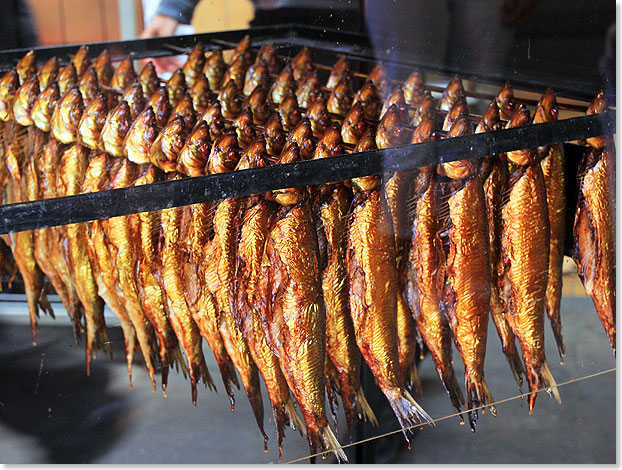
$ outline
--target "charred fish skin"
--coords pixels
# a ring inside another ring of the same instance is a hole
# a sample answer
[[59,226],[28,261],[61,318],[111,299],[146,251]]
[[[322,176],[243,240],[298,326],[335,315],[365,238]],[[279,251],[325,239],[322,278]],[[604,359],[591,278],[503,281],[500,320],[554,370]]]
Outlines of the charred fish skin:
[[[80,224],[68,224],[64,228],[67,243],[65,247],[67,258],[71,267],[77,294],[84,308],[87,338],[86,354],[87,358],[87,376],[90,372],[90,363],[92,356],[94,359],[96,350],[102,350],[107,353],[111,352],[110,344],[105,326],[103,298],[99,297],[96,284],[87,251],[86,235]],[[57,179],[58,196],[67,196],[79,193],[86,169],[88,149],[76,144],[70,147],[62,154]]]
[[[566,349],[563,339],[560,313],[563,277],[562,267],[565,248],[565,238],[567,221],[566,208],[566,181],[564,167],[564,154],[562,145],[552,145],[538,149],[547,195],[547,203],[550,227],[550,243],[548,281],[545,305],[545,311],[551,324],[562,362],[565,355]],[[558,110],[555,92],[550,88],[544,94],[540,100],[533,119],[533,124],[557,120]]]
[[[602,324],[616,355],[616,288],[615,233],[616,216],[615,185],[615,149],[612,136],[600,136],[586,140],[589,146],[585,151],[579,167],[579,195],[573,230],[574,238],[573,258],[577,264],[579,274],[587,294],[591,296]],[[605,97],[602,90],[593,101],[588,109],[587,114],[594,114],[608,111]]]
[[411,439],[407,432],[408,428],[424,421],[433,424],[432,420],[410,395],[401,379],[397,343],[397,270],[394,232],[389,207],[381,189],[377,188],[371,190],[358,192],[352,202],[348,237],[347,262],[350,308],[359,349],[388,400],[402,428],[407,441],[411,444]]
[[[490,312],[502,345],[502,349],[508,361],[510,368],[520,390],[526,373],[517,348],[515,336],[508,324],[505,316],[503,304],[499,296],[497,264],[498,266],[501,240],[501,215],[500,210],[502,202],[503,189],[509,177],[509,174],[505,157],[499,156],[487,156],[481,164],[480,169],[483,182],[487,213],[491,275]],[[476,133],[497,130],[501,128],[499,109],[494,100],[484,113],[475,131]]]

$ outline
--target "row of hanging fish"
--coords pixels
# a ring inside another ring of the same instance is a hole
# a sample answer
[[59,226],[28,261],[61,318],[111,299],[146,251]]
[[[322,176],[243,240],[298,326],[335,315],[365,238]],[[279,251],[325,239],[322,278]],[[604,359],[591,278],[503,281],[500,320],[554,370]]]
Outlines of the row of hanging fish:
[[[611,136],[587,139],[577,182],[565,180],[563,146],[554,145],[310,187],[291,188],[152,212],[2,235],[25,284],[34,341],[39,310],[53,315],[44,290],[44,275],[59,295],[73,323],[77,339],[85,333],[87,373],[96,351],[111,352],[103,314],[105,303],[118,318],[123,331],[130,386],[135,349],[139,348],[155,389],[158,369],[165,394],[170,366],[189,377],[195,405],[198,382],[215,389],[202,349],[203,338],[212,350],[233,411],[235,388],[244,388],[267,447],[259,376],[263,378],[273,410],[281,457],[285,426],[306,431],[311,453],[333,451],[341,461],[346,458],[327,418],[335,420],[340,397],[349,429],[361,418],[377,423],[359,382],[364,359],[390,404],[410,445],[412,427],[434,422],[412,397],[421,393],[415,356],[428,350],[453,407],[467,415],[472,431],[484,406],[497,415],[484,372],[489,316],[497,329],[502,349],[519,386],[528,381],[530,413],[541,388],[560,398],[544,352],[544,317],[548,315],[561,356],[565,355],[560,316],[563,253],[570,250],[615,352],[615,150]],[[0,179],[4,204],[91,192],[365,151],[464,135],[473,131],[462,81],[454,77],[437,103],[417,70],[402,84],[394,86],[380,63],[357,90],[346,58],[337,60],[324,87],[307,48],[285,62],[270,44],[254,52],[247,37],[240,42],[227,63],[221,50],[205,52],[200,43],[191,51],[184,66],[162,83],[150,62],[137,74],[129,57],[113,68],[106,49],[93,61],[83,46],[64,67],[56,57],[39,67],[32,51],[0,79]],[[476,133],[557,120],[556,93],[546,90],[533,115],[506,84],[475,126]],[[464,393],[453,369],[452,340],[465,364]],[[568,208],[566,186],[578,184],[579,199],[574,215]],[[609,111],[602,92],[589,107],[587,114]],[[574,217],[573,240],[564,239],[570,217]]]

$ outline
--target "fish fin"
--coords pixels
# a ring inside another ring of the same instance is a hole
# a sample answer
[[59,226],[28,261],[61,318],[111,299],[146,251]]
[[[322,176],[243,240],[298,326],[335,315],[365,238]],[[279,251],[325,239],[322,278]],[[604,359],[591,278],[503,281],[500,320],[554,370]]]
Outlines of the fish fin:
[[[349,463],[348,459],[342,447],[330,426],[327,426],[318,431],[308,429],[307,436],[312,455],[319,446],[324,452],[333,452],[339,463]],[[311,444],[312,440],[315,444]]]
[[420,396],[422,395],[422,385],[421,380],[418,373],[418,369],[416,364],[417,363],[413,362],[410,372],[409,383],[410,381],[411,387],[410,385],[411,390],[415,395]]
[[358,406],[363,419],[370,422],[374,427],[378,427],[379,425],[378,421],[373,411],[366,398],[362,386],[356,392],[356,402]]
[[535,403],[538,388],[545,387],[548,394],[554,397],[559,404],[561,404],[561,399],[555,379],[553,377],[548,364],[545,359],[542,364],[528,371],[528,373],[537,375],[531,377],[530,383],[532,391],[530,393],[528,398],[529,404],[529,413],[533,415],[533,410]]
[[408,391],[404,390],[401,396],[388,398],[390,404],[399,422],[406,440],[410,449],[412,445],[412,428],[418,425],[429,424],[433,427],[435,427],[434,421],[413,398]]
[[465,376],[465,386],[467,398],[468,415],[471,431],[475,433],[476,424],[478,417],[478,408],[482,407],[482,414],[485,412],[483,406],[487,405],[492,414],[496,417],[497,415],[496,407],[494,405],[494,400],[491,394],[484,377],[476,377],[475,374],[466,373]]
[[297,413],[295,408],[295,404],[291,397],[285,405],[285,411],[289,417],[290,425],[292,429],[297,430],[300,434],[302,436],[304,432],[304,424],[302,420]]

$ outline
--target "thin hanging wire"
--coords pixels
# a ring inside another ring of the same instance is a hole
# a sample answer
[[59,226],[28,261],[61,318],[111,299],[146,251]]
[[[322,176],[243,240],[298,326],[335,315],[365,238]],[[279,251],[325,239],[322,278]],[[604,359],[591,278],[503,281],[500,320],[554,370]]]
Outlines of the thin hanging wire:
[[[466,410],[459,413],[455,413],[435,419],[431,421],[427,421],[402,429],[402,428],[341,446],[335,449],[331,449],[295,459],[283,463],[290,464],[299,462],[314,457],[321,456],[339,449],[344,449],[372,441],[408,430],[416,428],[421,428],[426,425],[457,417],[462,414],[466,414],[476,410],[482,410],[488,406],[500,404],[521,398],[522,399],[533,393],[538,393],[543,391],[547,391],[545,387],[533,392],[529,392],[496,401],[490,405],[484,405]],[[616,367],[610,369],[598,372],[585,376],[573,379],[557,384],[557,388],[570,384],[593,378],[616,371]]]

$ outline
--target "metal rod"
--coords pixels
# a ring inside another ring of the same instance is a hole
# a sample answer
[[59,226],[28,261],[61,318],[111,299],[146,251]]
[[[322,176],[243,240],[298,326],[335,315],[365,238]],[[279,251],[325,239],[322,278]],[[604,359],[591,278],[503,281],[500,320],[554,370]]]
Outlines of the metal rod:
[[0,234],[89,221],[210,201],[265,192],[277,189],[335,182],[368,175],[407,170],[446,162],[480,157],[515,150],[573,141],[590,137],[615,134],[615,113],[605,113],[492,132],[464,136],[340,156],[183,179],[140,186],[0,206]]

